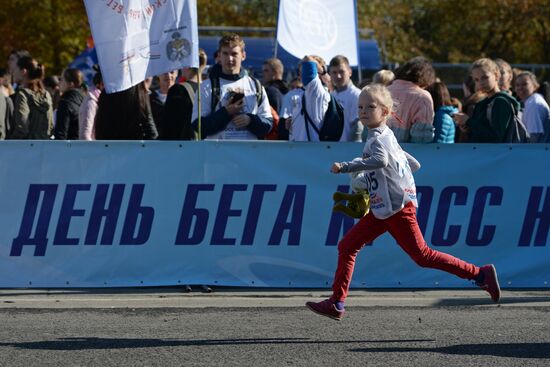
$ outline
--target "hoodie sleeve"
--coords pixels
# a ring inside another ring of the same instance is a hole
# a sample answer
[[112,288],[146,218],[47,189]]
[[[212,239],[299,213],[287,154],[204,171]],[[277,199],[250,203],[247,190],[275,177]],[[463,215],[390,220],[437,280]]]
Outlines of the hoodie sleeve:
[[493,131],[496,137],[498,142],[504,142],[507,128],[514,115],[514,111],[512,107],[511,102],[505,99],[506,98],[496,97],[494,101],[491,112],[491,119],[490,123]]
[[4,140],[6,137],[6,126],[8,111],[7,100],[9,97],[0,96],[0,140]]
[[59,104],[57,111],[56,118],[56,122],[54,130],[54,136],[56,140],[68,140],[68,133],[70,121],[70,115],[68,103],[67,101],[62,99]]
[[154,140],[158,138],[158,131],[157,131],[152,112],[148,109],[146,119],[140,124],[141,126],[142,135],[144,140]]
[[308,66],[313,68],[315,71],[315,77],[310,80],[308,84],[304,84],[305,89],[304,93],[305,107],[307,113],[312,122],[320,129],[331,99],[331,95],[324,87],[316,72],[316,63],[304,63],[302,67],[302,72],[309,70]]
[[204,139],[208,136],[213,135],[225,129],[231,118],[224,106],[223,107],[212,113],[211,109],[212,97],[212,91],[211,80],[207,80],[199,86],[201,97],[201,110],[198,109],[198,93],[196,94],[193,106],[192,123],[193,129],[198,132],[199,130],[198,121],[199,113],[201,117],[201,139]]
[[29,122],[28,120],[30,111],[28,103],[28,97],[23,91],[19,91],[16,97],[14,109],[15,113],[15,122],[14,129],[11,136],[12,139],[27,139],[29,134]]
[[97,102],[88,95],[84,100],[80,108],[79,119],[79,140],[95,140],[94,127],[94,120],[97,110]]
[[342,173],[357,172],[357,171],[370,170],[378,169],[386,167],[389,163],[389,156],[387,151],[381,143],[377,141],[374,141],[371,146],[372,154],[367,158],[355,160],[347,162],[341,162],[342,165],[341,170]]
[[264,138],[264,137],[271,129],[273,125],[273,120],[269,103],[265,89],[262,86],[262,98],[259,106],[257,106],[257,114],[248,114],[251,120],[251,121],[248,127],[249,130],[260,139]]
[[[224,106],[215,112],[207,116],[201,116],[201,138],[203,139],[208,136],[213,135],[225,129],[227,125],[230,121],[230,116]],[[198,118],[193,121],[193,126],[196,132],[198,130]]]

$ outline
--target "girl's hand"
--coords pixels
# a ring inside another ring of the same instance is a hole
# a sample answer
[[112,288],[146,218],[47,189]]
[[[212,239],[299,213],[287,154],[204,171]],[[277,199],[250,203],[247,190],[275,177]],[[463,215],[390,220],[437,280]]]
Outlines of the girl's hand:
[[452,118],[457,125],[462,129],[466,124],[466,120],[467,121],[469,117],[467,114],[458,112],[452,115]]
[[340,173],[341,168],[341,164],[337,162],[333,163],[333,164],[331,168],[331,172],[336,174],[339,173]]

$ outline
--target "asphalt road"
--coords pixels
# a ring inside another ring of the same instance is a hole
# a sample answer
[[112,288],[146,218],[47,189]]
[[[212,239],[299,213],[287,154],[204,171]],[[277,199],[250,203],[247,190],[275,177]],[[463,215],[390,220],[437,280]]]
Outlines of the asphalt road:
[[34,290],[0,290],[0,366],[318,366],[550,366],[550,291],[504,291],[500,305],[493,305],[482,291],[473,290],[399,291],[353,291],[347,303],[347,313],[343,321],[338,322],[313,314],[302,305],[307,300],[324,298],[328,291],[250,290],[219,289],[212,293],[184,293],[174,288],[149,289],[48,291]]

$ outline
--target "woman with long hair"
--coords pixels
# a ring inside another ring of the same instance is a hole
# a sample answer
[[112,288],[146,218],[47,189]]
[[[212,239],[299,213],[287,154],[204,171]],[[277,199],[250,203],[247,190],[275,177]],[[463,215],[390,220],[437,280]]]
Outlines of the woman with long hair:
[[435,113],[433,126],[434,125],[435,130],[434,135],[434,143],[455,143],[455,124],[451,116],[460,111],[452,105],[450,93],[446,85],[442,82],[434,82],[427,90],[431,95],[433,100]]
[[433,125],[434,115],[433,101],[429,92],[424,90],[435,81],[435,71],[429,60],[423,57],[416,57],[409,60],[395,71],[395,79],[388,88],[395,102],[395,112],[388,118],[388,125],[395,135],[399,142],[426,143],[431,143],[434,138],[434,129]]
[[14,113],[15,111],[15,122],[13,131],[10,137],[12,139],[50,139],[53,126],[53,110],[51,97],[44,87],[42,81],[44,77],[44,67],[30,56],[25,56],[18,59],[14,72],[16,75],[16,79],[22,81],[22,87],[18,89],[15,100]]

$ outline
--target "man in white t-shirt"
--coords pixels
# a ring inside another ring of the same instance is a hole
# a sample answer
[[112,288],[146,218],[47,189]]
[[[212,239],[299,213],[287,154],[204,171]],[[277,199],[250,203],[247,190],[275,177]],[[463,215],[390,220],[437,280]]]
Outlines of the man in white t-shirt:
[[330,60],[329,67],[329,71],[334,89],[331,93],[334,98],[338,101],[343,108],[344,112],[344,129],[340,141],[343,142],[362,142],[361,138],[363,127],[359,121],[358,114],[358,100],[361,90],[355,86],[351,80],[352,72],[348,58],[342,55],[337,55]]
[[[273,122],[270,108],[266,93],[260,82],[250,76],[241,66],[246,57],[244,41],[236,34],[228,34],[219,41],[219,49],[220,64],[211,68],[209,79],[200,85],[201,99],[201,120],[200,133],[202,138],[211,139],[252,140],[262,139],[272,128]],[[192,119],[194,130],[199,131],[198,115],[199,116],[197,97],[195,96]]]

